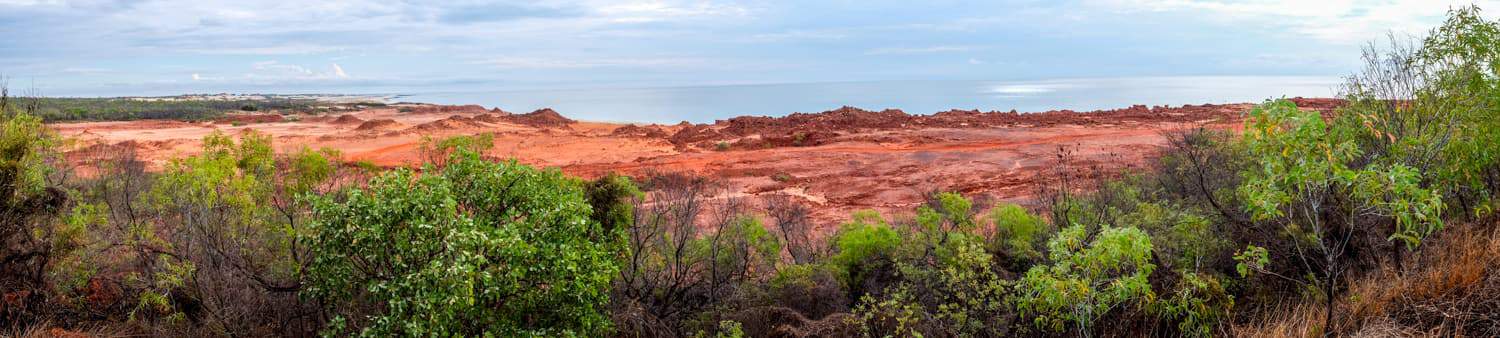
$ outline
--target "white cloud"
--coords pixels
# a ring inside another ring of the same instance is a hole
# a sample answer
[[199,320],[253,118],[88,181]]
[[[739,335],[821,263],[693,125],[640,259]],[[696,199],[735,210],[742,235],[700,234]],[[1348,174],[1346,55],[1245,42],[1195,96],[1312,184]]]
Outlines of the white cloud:
[[1062,84],[1023,83],[1019,84],[1000,85],[990,89],[989,93],[1018,96],[1041,94],[1048,93],[1071,87],[1070,85]]
[[1123,12],[1182,12],[1206,19],[1234,25],[1245,25],[1245,29],[1259,29],[1268,28],[1284,30],[1288,33],[1309,36],[1329,43],[1346,45],[1361,44],[1390,32],[1406,35],[1419,35],[1440,22],[1450,8],[1476,3],[1485,8],[1500,8],[1500,1],[1490,0],[1473,1],[1453,0],[1397,0],[1377,1],[1355,0],[1324,0],[1314,1],[1292,0],[1253,0],[1234,2],[1199,0],[1098,0],[1097,2]]
[[638,1],[634,2],[612,3],[592,6],[594,11],[614,22],[625,23],[633,23],[654,22],[682,18],[696,18],[700,19],[727,16],[743,16],[748,14],[749,10],[741,6],[730,4],[720,4],[708,2],[686,3],[677,3],[665,1]]
[[46,5],[58,5],[63,3],[63,1],[57,0],[0,0],[0,6],[14,6],[21,7]]
[[764,33],[751,35],[748,40],[762,42],[775,42],[793,40],[834,40],[847,38],[849,34],[832,30],[790,30],[776,33]]
[[346,49],[338,46],[306,44],[296,44],[287,44],[271,46],[247,47],[227,47],[205,48],[186,48],[182,51],[193,53],[215,55],[292,55],[315,54],[333,52]]
[[89,67],[69,67],[61,70],[62,73],[91,75],[92,74],[100,74],[113,73],[114,71],[110,69],[103,68]]
[[[240,79],[256,82],[316,81],[337,80],[350,78],[340,65],[330,64],[329,71],[319,71],[299,65],[282,63],[274,60],[251,63],[250,71],[243,74]],[[219,78],[201,77],[202,80],[222,80]],[[200,78],[195,74],[195,81]]]
[[968,46],[930,46],[928,47],[885,47],[872,49],[865,52],[865,55],[909,54],[925,54],[970,51],[976,48]]
[[611,58],[581,59],[557,57],[499,57],[471,62],[472,64],[483,65],[498,69],[574,69],[616,67],[648,68],[653,67],[695,67],[707,64],[706,60],[690,58]]

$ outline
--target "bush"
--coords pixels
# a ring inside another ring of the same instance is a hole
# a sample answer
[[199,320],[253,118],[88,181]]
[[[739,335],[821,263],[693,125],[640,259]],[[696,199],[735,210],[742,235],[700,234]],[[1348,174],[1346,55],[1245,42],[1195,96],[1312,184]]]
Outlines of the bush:
[[1090,237],[1085,226],[1077,225],[1062,230],[1048,242],[1050,264],[1032,267],[1019,282],[1015,302],[1017,310],[1031,317],[1037,327],[1060,331],[1070,324],[1085,333],[1095,329],[1095,320],[1120,306],[1143,305],[1155,296],[1147,279],[1156,267],[1151,261],[1153,247],[1148,234],[1136,228],[1101,228],[1096,235]]
[[[68,200],[66,192],[55,183],[55,170],[51,165],[58,140],[37,118],[20,111],[9,111],[0,106],[0,297],[0,323],[21,323],[39,320],[50,291],[46,275],[54,266],[55,260],[77,249],[82,224],[56,224],[56,218],[64,213]],[[6,101],[0,93],[0,102]]]
[[1043,239],[1046,222],[1041,217],[1034,215],[1017,205],[1011,204],[1001,204],[991,209],[989,218],[993,224],[995,233],[990,245],[991,250],[1001,254],[1001,256],[1015,263],[1014,265],[1028,265],[1041,257],[1041,253],[1036,248],[1036,244]]
[[833,239],[833,244],[836,248],[836,253],[829,260],[838,268],[844,282],[852,287],[858,287],[866,278],[865,274],[875,265],[877,260],[890,260],[902,242],[900,236],[886,224],[882,217],[874,211],[862,211],[854,214],[851,221],[842,225]]
[[615,249],[620,243],[595,242],[593,238],[618,238],[604,234],[600,225],[589,218],[591,213],[582,191],[556,171],[538,171],[522,165],[481,162],[476,153],[461,150],[450,158],[451,164],[439,173],[415,174],[401,168],[373,179],[367,188],[353,191],[344,201],[322,199],[317,202],[312,264],[308,267],[309,283],[306,295],[328,302],[339,315],[326,331],[335,334],[354,332],[368,336],[409,335],[597,335],[610,328],[603,306],[608,301],[607,288],[618,268]]
[[775,304],[793,309],[809,318],[816,319],[847,310],[850,303],[837,269],[821,264],[803,264],[784,267],[773,277],[767,287],[771,298]]

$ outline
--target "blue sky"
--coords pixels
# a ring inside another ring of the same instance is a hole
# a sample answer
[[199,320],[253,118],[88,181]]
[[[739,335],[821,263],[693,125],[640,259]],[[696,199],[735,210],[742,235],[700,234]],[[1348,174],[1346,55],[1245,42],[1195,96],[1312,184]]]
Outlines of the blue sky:
[[[1447,8],[1470,1],[1411,0],[1231,1],[1159,0],[961,1],[445,1],[334,0],[314,1],[198,0],[189,1],[113,0],[0,0],[0,73],[9,77],[11,87],[36,88],[46,95],[154,95],[209,92],[289,92],[374,93],[434,90],[634,87],[890,80],[1024,80],[1068,78],[1223,75],[1279,75],[1340,76],[1353,71],[1363,45],[1392,31],[1399,36],[1415,36],[1440,23]],[[1500,1],[1480,1],[1493,17]]]

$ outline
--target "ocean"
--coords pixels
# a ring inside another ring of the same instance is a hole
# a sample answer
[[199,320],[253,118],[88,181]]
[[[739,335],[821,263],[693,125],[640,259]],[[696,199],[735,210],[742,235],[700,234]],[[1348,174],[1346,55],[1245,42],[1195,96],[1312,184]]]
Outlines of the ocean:
[[1331,97],[1337,94],[1341,79],[1337,77],[1287,76],[1195,76],[1068,79],[1027,81],[879,81],[635,88],[603,88],[528,90],[488,90],[402,93],[394,101],[448,104],[477,104],[522,113],[541,108],[552,108],[571,118],[594,121],[668,123],[683,121],[702,123],[743,115],[781,116],[795,112],[819,112],[847,105],[872,110],[895,108],[914,114],[926,114],[953,109],[969,109],[1032,112],[1059,109],[1083,111],[1127,107],[1134,104],[1155,105],[1255,102],[1282,97]]

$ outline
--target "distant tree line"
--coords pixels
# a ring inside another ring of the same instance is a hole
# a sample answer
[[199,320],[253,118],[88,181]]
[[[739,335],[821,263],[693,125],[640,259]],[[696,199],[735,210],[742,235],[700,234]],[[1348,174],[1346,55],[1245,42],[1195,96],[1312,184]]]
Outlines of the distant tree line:
[[[27,103],[35,105],[25,109],[47,122],[70,121],[105,121],[155,119],[204,120],[220,117],[230,111],[274,111],[297,112],[309,111],[320,104],[315,100],[275,98],[251,100],[170,100],[119,98],[76,98],[42,97],[36,98]],[[8,109],[20,110],[24,108],[12,106]]]

